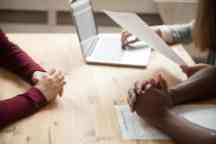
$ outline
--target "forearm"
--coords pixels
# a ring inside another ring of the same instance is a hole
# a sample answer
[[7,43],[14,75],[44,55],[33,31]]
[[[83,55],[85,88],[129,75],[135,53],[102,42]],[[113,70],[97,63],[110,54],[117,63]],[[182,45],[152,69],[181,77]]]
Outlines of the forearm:
[[158,122],[160,124],[156,125],[156,127],[168,135],[178,144],[215,144],[216,140],[216,131],[205,128],[195,124],[174,113],[169,112],[167,116],[163,119]]
[[6,126],[11,123],[27,116],[32,114],[38,110],[47,103],[43,95],[38,89],[34,88],[33,88],[31,89],[25,93],[12,98],[7,100],[4,100],[0,101],[0,129]]
[[161,26],[161,36],[167,43],[172,44],[179,44],[177,43],[187,44],[192,42],[192,28],[193,24],[191,23],[187,24],[173,25],[167,25]]
[[210,66],[208,67],[203,69],[196,73],[187,80],[176,86],[170,89],[169,92],[172,97],[174,105],[190,102],[196,100],[201,100],[205,99],[214,98],[216,95],[215,85],[216,83],[216,67],[214,66]]
[[31,57],[16,45],[9,41],[4,33],[0,31],[0,66],[10,71],[15,73],[21,77],[25,80],[31,83],[32,74],[36,71],[45,71],[42,67],[35,62]]
[[211,66],[211,65],[203,63],[198,63],[200,64],[196,64],[196,67],[197,71],[201,70],[210,66]]

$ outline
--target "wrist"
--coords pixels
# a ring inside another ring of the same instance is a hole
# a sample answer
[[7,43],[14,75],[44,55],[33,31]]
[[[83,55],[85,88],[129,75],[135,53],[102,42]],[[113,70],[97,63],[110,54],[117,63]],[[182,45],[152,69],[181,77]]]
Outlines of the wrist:
[[176,104],[176,98],[175,98],[177,94],[175,93],[177,93],[176,90],[171,88],[171,89],[168,90],[168,94],[170,97],[172,104],[172,106],[175,106]]
[[162,39],[167,43],[169,44],[173,44],[174,42],[174,41],[171,30],[168,26],[165,25],[160,27],[161,35]]
[[24,94],[26,94],[25,97],[29,99],[35,107],[37,109],[41,108],[42,107],[47,104],[47,101],[44,95],[38,88],[34,87],[32,88],[28,91]]
[[35,85],[38,81],[38,80],[42,79],[42,77],[47,75],[47,72],[41,71],[36,71],[34,72],[33,72],[32,77],[32,81]]
[[167,110],[162,116],[158,117],[153,121],[152,122],[151,124],[155,127],[159,129],[163,129],[166,128],[167,124],[169,123],[173,116],[173,112],[170,111],[172,110]]
[[175,112],[174,114],[171,110],[167,110],[165,114],[164,112],[164,115],[157,120],[158,121],[155,125],[156,128],[161,129],[167,128],[166,127],[169,123],[172,118],[173,120],[173,118],[175,114]]

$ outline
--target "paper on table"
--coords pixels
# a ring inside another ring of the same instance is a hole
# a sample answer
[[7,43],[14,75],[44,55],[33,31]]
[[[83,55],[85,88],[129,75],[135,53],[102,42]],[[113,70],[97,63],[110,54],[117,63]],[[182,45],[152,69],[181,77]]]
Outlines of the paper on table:
[[[135,113],[131,113],[128,106],[126,105],[117,105],[119,106],[115,106],[119,122],[120,129],[121,133],[123,139],[130,140],[164,140],[169,139],[169,137],[152,127],[147,123],[138,117]],[[215,124],[216,118],[216,106],[214,105],[191,105],[187,106],[181,106],[177,107],[172,111],[174,111],[181,115],[190,121],[205,127],[207,128],[214,129],[216,130],[216,122]],[[205,117],[203,117],[203,114],[205,114]]]
[[115,107],[116,109],[117,115],[118,117],[121,134],[123,139],[129,140],[133,139],[136,140],[140,140],[144,139],[147,140],[156,139],[160,140],[164,139],[168,139],[168,137],[154,128],[152,127],[144,121],[137,116],[136,113],[131,113],[128,106],[126,105],[120,105]]
[[187,65],[187,63],[178,55],[156,34],[150,27],[135,14],[134,13],[116,12],[104,10],[104,12],[118,24],[123,28],[137,37],[141,40],[146,42],[149,45],[156,50],[157,50],[165,56],[169,58],[178,64],[183,65]]

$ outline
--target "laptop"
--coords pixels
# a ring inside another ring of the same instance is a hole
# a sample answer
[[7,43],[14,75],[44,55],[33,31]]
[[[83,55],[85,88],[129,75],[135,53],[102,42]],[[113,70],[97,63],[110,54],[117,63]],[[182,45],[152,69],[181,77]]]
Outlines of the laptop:
[[181,57],[172,49],[169,47],[165,41],[161,39],[159,35],[151,28],[138,16],[134,13],[124,12],[116,12],[112,11],[104,10],[105,15],[106,14],[114,21],[123,28],[138,38],[140,39],[138,40],[144,41],[151,47],[155,50],[159,52],[174,62],[174,63],[182,65],[188,65],[186,61]]
[[78,1],[73,1],[69,4],[72,10],[72,14],[73,20],[75,24],[76,31],[79,38],[80,45],[83,57],[86,63],[91,64],[97,64],[125,66],[140,67],[144,67],[144,68],[148,65],[150,56],[151,54],[151,49],[147,44],[142,48],[122,50],[121,38],[121,34],[117,33],[118,34],[102,33],[98,33],[98,31],[93,12],[92,5],[90,0],[76,0]]

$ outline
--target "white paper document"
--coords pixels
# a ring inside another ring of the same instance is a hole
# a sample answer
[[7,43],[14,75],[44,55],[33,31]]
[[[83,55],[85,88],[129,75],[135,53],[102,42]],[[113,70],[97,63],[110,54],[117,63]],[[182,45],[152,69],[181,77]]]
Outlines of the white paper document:
[[120,105],[115,107],[116,109],[117,114],[119,122],[120,131],[123,139],[130,140],[153,140],[151,139],[157,140],[168,139],[168,137],[156,129],[152,127],[147,123],[140,118],[139,118],[137,114],[135,113],[130,112],[129,107],[126,105]]
[[[130,112],[128,105],[117,105],[116,107],[115,105],[117,116],[118,118],[120,131],[123,139],[128,140],[165,140],[170,138],[164,134],[151,126],[146,122],[140,118],[134,113]],[[182,106],[176,107],[173,111],[177,112],[180,115],[184,117],[188,120],[199,125],[207,128],[214,129],[216,130],[216,122],[215,124],[216,118],[216,105],[190,105],[186,106]]]
[[156,34],[143,20],[135,14],[133,13],[117,12],[109,11],[105,10],[104,12],[118,24],[124,29],[131,33],[138,38],[143,41],[144,41],[154,49],[160,52],[160,53],[174,61],[176,63],[182,65],[187,65],[187,63],[178,55]]

